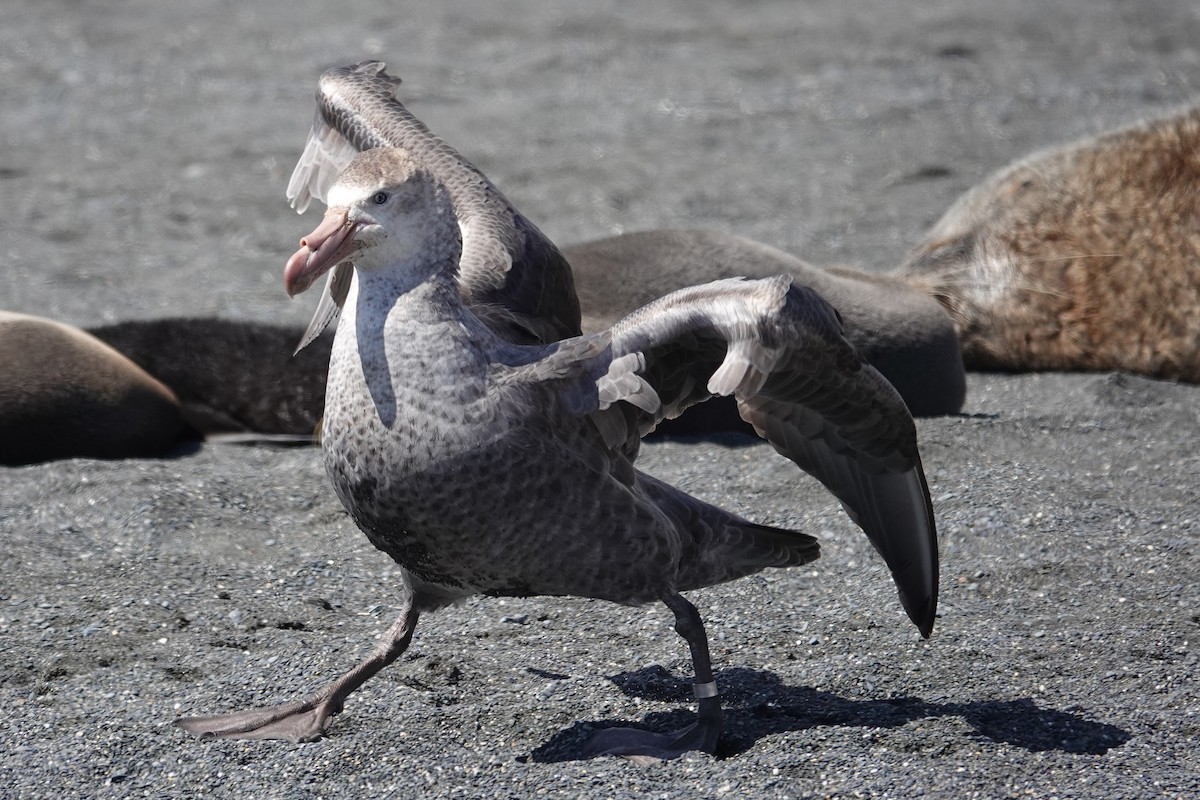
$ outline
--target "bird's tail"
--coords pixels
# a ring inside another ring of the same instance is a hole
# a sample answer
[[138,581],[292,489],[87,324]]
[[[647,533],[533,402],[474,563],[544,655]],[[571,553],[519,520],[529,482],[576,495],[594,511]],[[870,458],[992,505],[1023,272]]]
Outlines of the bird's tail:
[[676,591],[686,591],[729,581],[772,567],[787,567],[811,562],[820,556],[819,540],[804,533],[756,523],[697,499],[652,477],[638,473],[638,486],[675,525],[680,534],[684,551],[679,561]]

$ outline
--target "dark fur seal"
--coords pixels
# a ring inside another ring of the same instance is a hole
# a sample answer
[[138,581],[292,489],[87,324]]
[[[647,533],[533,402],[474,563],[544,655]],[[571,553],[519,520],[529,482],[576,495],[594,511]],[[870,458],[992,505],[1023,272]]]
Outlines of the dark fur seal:
[[[820,269],[780,250],[743,237],[716,231],[688,230],[656,230],[622,235],[572,246],[563,251],[573,269],[583,315],[583,331],[602,330],[627,313],[670,291],[727,277],[766,277],[788,272],[796,283],[813,288],[840,313],[847,340],[895,386],[914,415],[928,416],[958,413],[965,399],[966,381],[954,328],[947,314],[927,295],[898,278],[842,268]],[[709,403],[695,410],[708,412],[698,431],[723,419],[735,426],[738,418],[724,416],[733,409]]]
[[166,318],[154,320],[130,321],[89,329],[91,334],[115,348],[172,389],[182,405],[184,418],[196,429],[207,435],[233,433],[312,435],[321,418],[332,335],[323,335],[293,357],[292,352],[301,331],[295,327],[213,318]]

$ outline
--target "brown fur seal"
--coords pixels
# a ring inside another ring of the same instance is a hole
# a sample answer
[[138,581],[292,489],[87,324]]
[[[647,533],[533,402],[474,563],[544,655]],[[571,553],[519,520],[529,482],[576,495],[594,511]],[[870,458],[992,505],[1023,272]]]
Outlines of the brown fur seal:
[[125,458],[159,455],[176,445],[188,430],[174,394],[120,353],[77,328],[43,318],[0,311],[0,464],[17,465],[69,457]]
[[1001,170],[960,198],[932,229],[897,273],[937,297],[953,316],[968,369],[1032,370],[1036,369],[1121,370],[1200,383],[1200,108],[1193,109],[1037,154]]
[[[965,375],[952,322],[936,302],[898,278],[838,268],[822,270],[775,248],[729,233],[688,230],[656,230],[617,236],[568,247],[563,251],[575,274],[585,332],[606,328],[623,315],[672,290],[733,276],[765,277],[789,272],[797,283],[813,288],[839,311],[847,340],[896,387],[914,415],[926,416],[955,413],[961,409],[966,393]],[[712,401],[697,408],[707,410]]]
[[287,434],[312,437],[322,413],[332,334],[323,335],[293,357],[292,352],[301,330],[293,327],[211,318],[165,318],[145,321],[130,321],[89,329],[89,333],[113,347],[173,390],[182,405],[184,418],[197,430],[208,436],[230,433]]

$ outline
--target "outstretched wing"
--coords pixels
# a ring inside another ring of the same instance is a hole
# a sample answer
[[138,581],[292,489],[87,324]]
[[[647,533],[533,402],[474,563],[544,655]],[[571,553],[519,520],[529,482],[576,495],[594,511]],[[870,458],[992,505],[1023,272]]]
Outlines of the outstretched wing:
[[[837,313],[811,289],[793,285],[787,276],[758,280],[729,279],[680,290],[640,309],[612,326],[610,367],[600,382],[598,424],[609,445],[632,451],[637,437],[658,423],[715,394],[736,396],[741,415],[782,454],[823,483],[841,502],[889,565],[905,610],[924,635],[931,632],[936,606],[939,567],[935,523],[918,452],[914,421],[896,390],[843,339]],[[659,401],[647,403],[647,384]]]
[[[302,213],[314,197],[322,202],[333,183],[357,152],[378,147],[400,147],[424,165],[448,190],[463,232],[463,250],[457,279],[466,304],[504,310],[488,317],[489,325],[507,339],[523,343],[548,342],[579,334],[580,314],[569,265],[558,250],[535,225],[521,215],[476,167],[414,117],[394,96],[401,79],[386,74],[384,63],[370,61],[325,71],[318,82],[316,115],[306,145],[289,183],[286,195],[293,206]],[[330,292],[328,286],[319,307],[323,320],[314,319],[310,329],[332,321]]]

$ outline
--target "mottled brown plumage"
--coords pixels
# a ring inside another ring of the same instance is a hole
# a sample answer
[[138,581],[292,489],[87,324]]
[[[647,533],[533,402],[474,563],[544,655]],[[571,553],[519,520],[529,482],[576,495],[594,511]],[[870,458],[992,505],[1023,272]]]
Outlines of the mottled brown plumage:
[[384,643],[362,664],[314,696],[283,707],[179,721],[186,729],[215,736],[305,738],[318,736],[349,693],[406,649],[418,614],[473,595],[573,595],[636,605],[662,599],[672,610],[693,654],[700,716],[696,724],[674,735],[606,731],[590,752],[667,759],[692,748],[712,752],[720,729],[721,711],[700,616],[680,592],[816,559],[818,543],[805,534],[755,524],[642,474],[633,466],[641,436],[661,420],[715,394],[736,396],[742,415],[782,453],[823,482],[838,497],[890,566],[903,606],[925,636],[931,632],[936,607],[938,562],[935,526],[916,444],[915,426],[899,395],[842,337],[836,314],[818,295],[783,276],[759,280],[724,280],[671,293],[624,318],[607,331],[540,345],[520,345],[500,337],[465,304],[456,280],[461,248],[453,198],[434,172],[402,150],[384,147],[357,155],[329,193],[330,211],[284,268],[288,292],[299,291],[345,260],[355,264],[331,358],[322,443],[334,490],[367,537],[401,564],[407,603]]

